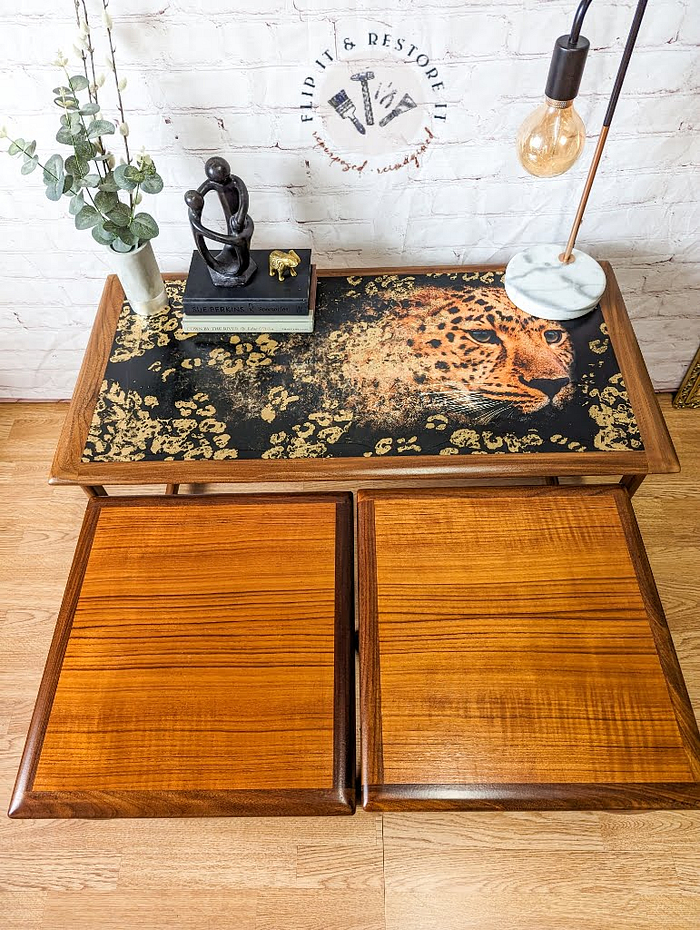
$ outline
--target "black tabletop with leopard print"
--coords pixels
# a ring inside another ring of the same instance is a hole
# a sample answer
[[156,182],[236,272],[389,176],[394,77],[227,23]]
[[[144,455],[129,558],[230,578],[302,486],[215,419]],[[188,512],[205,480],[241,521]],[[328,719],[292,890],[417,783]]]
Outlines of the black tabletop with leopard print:
[[82,463],[439,455],[452,456],[526,452],[640,452],[644,446],[600,308],[576,321],[562,324],[533,318],[519,311],[506,297],[500,273],[491,270],[421,274],[398,273],[319,278],[313,335],[192,335],[181,328],[184,279],[167,282],[171,308],[144,321],[124,302],[82,457]]

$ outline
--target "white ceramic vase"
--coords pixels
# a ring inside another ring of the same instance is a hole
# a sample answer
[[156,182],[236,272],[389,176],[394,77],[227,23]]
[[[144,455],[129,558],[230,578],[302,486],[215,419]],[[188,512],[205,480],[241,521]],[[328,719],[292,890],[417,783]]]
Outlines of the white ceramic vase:
[[151,242],[149,240],[134,251],[122,253],[109,249],[113,269],[119,278],[126,297],[135,313],[144,316],[150,316],[164,309],[168,303],[167,295],[152,247]]

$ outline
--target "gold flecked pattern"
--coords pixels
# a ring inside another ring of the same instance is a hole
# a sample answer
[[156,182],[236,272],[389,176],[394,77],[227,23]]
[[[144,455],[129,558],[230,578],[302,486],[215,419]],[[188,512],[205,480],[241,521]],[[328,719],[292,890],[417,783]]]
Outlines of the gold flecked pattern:
[[507,300],[498,272],[456,273],[367,275],[318,279],[316,332],[311,335],[253,334],[196,336],[181,330],[184,279],[167,283],[170,307],[151,318],[139,318],[124,302],[84,452],[83,461],[203,460],[489,454],[522,452],[642,450],[642,441],[600,310],[566,326],[525,316]]

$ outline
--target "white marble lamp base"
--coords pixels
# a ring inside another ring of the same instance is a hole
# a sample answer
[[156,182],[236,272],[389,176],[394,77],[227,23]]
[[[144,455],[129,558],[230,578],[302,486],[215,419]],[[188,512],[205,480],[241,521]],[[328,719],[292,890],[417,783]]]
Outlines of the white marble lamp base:
[[606,278],[604,270],[592,257],[577,249],[573,250],[574,261],[567,264],[560,262],[559,257],[564,250],[561,245],[536,245],[514,255],[507,266],[504,279],[504,284],[507,295],[516,306],[528,314],[545,319],[562,321],[574,319],[585,314],[597,305],[606,287]]

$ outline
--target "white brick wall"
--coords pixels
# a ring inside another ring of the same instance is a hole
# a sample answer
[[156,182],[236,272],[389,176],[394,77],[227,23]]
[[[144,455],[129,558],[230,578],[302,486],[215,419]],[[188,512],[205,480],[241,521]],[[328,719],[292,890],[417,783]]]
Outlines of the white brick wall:
[[[537,182],[519,169],[512,142],[517,126],[542,93],[553,40],[567,30],[576,0],[247,0],[112,0],[120,65],[130,79],[126,99],[135,147],[145,144],[156,159],[167,185],[164,193],[148,202],[163,231],[155,245],[163,271],[184,270],[192,247],[181,193],[201,181],[203,160],[215,151],[227,156],[250,188],[257,246],[313,245],[319,264],[332,266],[506,261],[518,246],[566,237],[633,10],[633,1],[591,5],[584,31],[593,44],[578,105],[590,133],[586,154],[568,176]],[[650,4],[579,242],[596,256],[612,260],[657,388],[675,388],[700,340],[700,196],[698,112],[700,17],[694,0],[657,0]],[[0,397],[63,398],[70,395],[110,260],[88,234],[76,231],[62,204],[46,202],[39,175],[21,178],[17,161],[0,156]],[[300,86],[314,59],[353,26],[362,30],[366,21],[381,22],[386,32],[407,35],[432,57],[444,80],[449,117],[421,165],[388,175],[344,173],[312,148],[312,137],[299,118]],[[59,45],[69,49],[74,31],[71,0],[25,0],[0,4],[0,121],[26,137],[37,137],[42,152],[53,151],[56,116],[47,108],[48,92],[56,82],[49,63]]]

